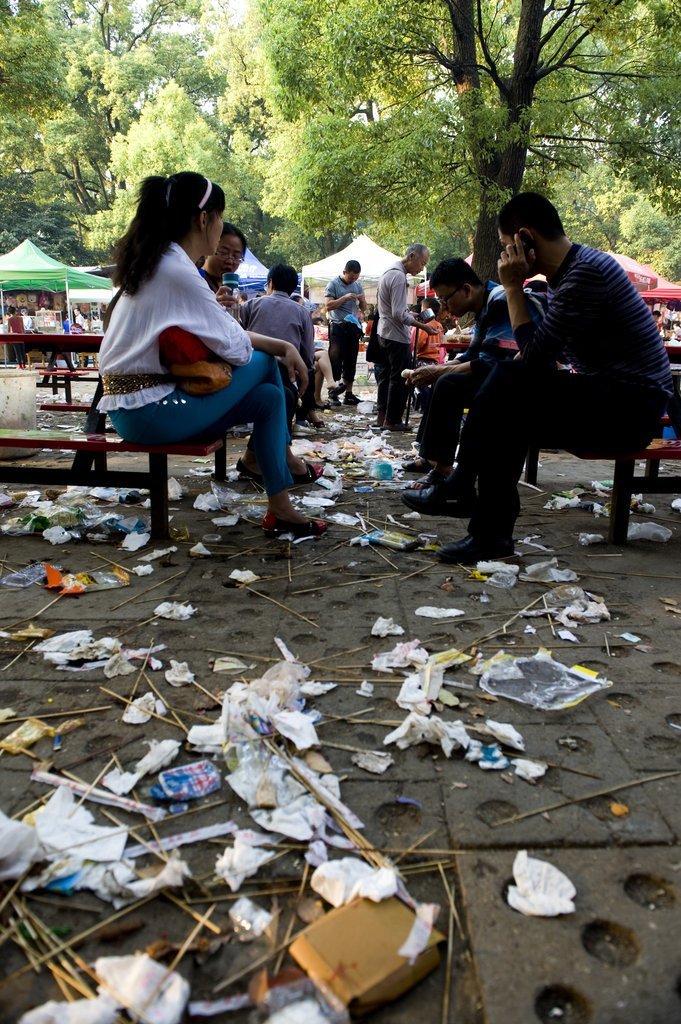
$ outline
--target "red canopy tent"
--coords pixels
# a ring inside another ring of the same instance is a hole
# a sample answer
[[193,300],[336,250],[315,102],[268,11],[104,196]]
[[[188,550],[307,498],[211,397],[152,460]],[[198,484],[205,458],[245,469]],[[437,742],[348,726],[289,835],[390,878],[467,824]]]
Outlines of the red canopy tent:
[[672,283],[658,276],[657,287],[640,293],[646,302],[650,304],[665,303],[674,301],[681,302],[681,285]]
[[641,264],[630,257],[612,252],[608,252],[619,264],[623,268],[638,291],[642,291],[655,288],[658,282],[658,276],[655,270],[648,265]]

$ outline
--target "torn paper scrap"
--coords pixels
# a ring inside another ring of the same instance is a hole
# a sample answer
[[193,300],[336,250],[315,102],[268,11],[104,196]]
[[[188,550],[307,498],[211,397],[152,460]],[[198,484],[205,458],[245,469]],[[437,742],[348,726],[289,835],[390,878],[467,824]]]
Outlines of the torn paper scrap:
[[122,856],[127,837],[124,831],[117,827],[95,825],[90,811],[82,805],[77,805],[71,790],[59,787],[50,797],[46,805],[35,814],[35,833],[42,849],[48,859],[54,859],[65,853],[74,852],[80,859],[101,862],[119,861]]
[[165,680],[172,686],[177,688],[188,685],[194,682],[195,674],[190,670],[187,662],[179,662],[170,658],[170,667],[165,673]]
[[525,741],[521,734],[510,724],[487,719],[485,724],[490,733],[500,742],[517,750],[521,751],[525,751]]
[[227,848],[217,860],[215,866],[215,873],[225,881],[233,892],[237,892],[244,880],[256,874],[261,866],[276,856],[276,850],[259,848],[252,841],[248,834],[241,832],[236,832],[233,848]]
[[119,957],[100,957],[95,962],[95,973],[106,987],[107,992],[134,1016],[158,1024],[179,1024],[190,993],[189,985],[182,976],[151,959],[146,953]]
[[546,772],[548,767],[546,763],[532,760],[525,758],[515,758],[510,761],[515,770],[515,774],[522,779],[533,784],[539,778],[543,777]]
[[384,737],[384,745],[395,743],[400,750],[424,742],[440,745],[446,757],[450,757],[453,750],[462,748],[467,749],[472,741],[460,720],[453,722],[446,722],[435,716],[429,718],[416,712],[411,712],[400,726]]
[[507,895],[508,904],[514,909],[528,916],[541,916],[548,917],[575,912],[574,898],[576,894],[576,889],[568,877],[552,864],[528,856],[527,851],[521,850],[516,855],[513,866],[515,885],[509,887]]
[[243,570],[235,569],[229,574],[229,578],[237,581],[243,584],[251,584],[262,578],[249,570]]
[[273,914],[263,909],[247,897],[243,897],[234,902],[228,914],[236,932],[242,937],[257,937],[263,934],[269,927],[273,919]]
[[371,629],[371,636],[384,637],[390,635],[400,635],[404,634],[404,628],[394,622],[393,618],[387,618],[379,616],[374,623]]
[[448,608],[429,606],[421,606],[416,609],[414,614],[421,617],[444,620],[457,618],[465,615],[465,611],[454,608]]
[[154,616],[158,616],[167,619],[181,621],[187,620],[193,616],[197,610],[190,604],[178,602],[163,602],[154,609]]
[[374,868],[364,861],[354,857],[345,857],[337,860],[327,861],[315,869],[310,880],[311,888],[336,908],[348,903],[357,896],[370,899],[374,902],[379,902],[396,894],[398,886],[398,877],[394,868]]
[[0,810],[0,881],[18,879],[30,866],[43,858],[42,852],[39,848],[37,834],[35,828],[9,818]]
[[128,705],[122,717],[122,721],[127,724],[143,724],[149,721],[155,709],[155,698],[153,693],[150,692],[137,698]]
[[421,903],[416,906],[416,915],[408,936],[398,951],[398,955],[403,957],[413,963],[427,946],[435,923],[440,911],[440,905]]
[[351,757],[351,761],[359,767],[373,774],[382,775],[394,762],[394,758],[389,754],[385,752],[371,750],[354,753]]
[[95,998],[76,1000],[72,1002],[64,1002],[50,1001],[27,1012],[19,1020],[19,1024],[115,1024],[120,1004],[115,1002],[108,994],[104,993]]

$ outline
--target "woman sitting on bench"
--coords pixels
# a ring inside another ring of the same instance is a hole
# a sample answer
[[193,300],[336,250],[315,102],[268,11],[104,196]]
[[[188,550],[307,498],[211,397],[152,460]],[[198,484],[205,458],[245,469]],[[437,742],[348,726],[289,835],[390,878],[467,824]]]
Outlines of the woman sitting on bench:
[[[253,422],[255,456],[246,454],[261,469],[269,507],[262,526],[270,535],[288,531],[298,536],[318,536],[326,530],[325,522],[303,518],[293,507],[288,492],[296,476],[307,476],[305,463],[290,453],[283,387],[275,356],[280,358],[292,380],[299,377],[303,391],[307,383],[306,367],[293,344],[257,334],[247,334],[219,303],[195,266],[200,257],[214,254],[221,237],[225,200],[222,188],[195,172],[182,172],[167,178],[150,176],[142,183],[135,217],[117,247],[115,283],[120,289],[114,301],[98,359],[105,394],[98,408],[107,413],[119,434],[129,442],[150,444],[173,444],[208,435],[218,437],[235,424]],[[199,395],[184,391],[162,363],[159,336],[172,327],[192,334],[197,345],[202,342],[226,372],[222,389]]]

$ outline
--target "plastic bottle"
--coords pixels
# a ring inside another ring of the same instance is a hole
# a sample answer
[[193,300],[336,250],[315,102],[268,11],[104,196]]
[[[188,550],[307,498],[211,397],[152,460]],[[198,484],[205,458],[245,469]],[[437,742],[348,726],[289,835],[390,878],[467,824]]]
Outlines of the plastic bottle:
[[[221,281],[222,285],[230,290],[229,294],[238,298],[239,296],[239,276],[235,273],[223,273]],[[238,305],[233,307],[229,307],[228,311],[238,322],[240,318]]]

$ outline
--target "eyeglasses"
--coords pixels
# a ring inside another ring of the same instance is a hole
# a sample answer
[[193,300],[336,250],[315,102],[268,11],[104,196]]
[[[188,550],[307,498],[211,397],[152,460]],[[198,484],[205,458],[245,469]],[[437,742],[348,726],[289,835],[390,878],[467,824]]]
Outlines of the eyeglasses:
[[458,286],[451,291],[446,297],[441,294],[437,294],[437,297],[441,304],[446,307],[451,299],[456,295],[459,290],[461,290],[461,286]]
[[244,261],[244,256],[242,252],[237,252],[230,250],[218,249],[215,255],[240,263]]

